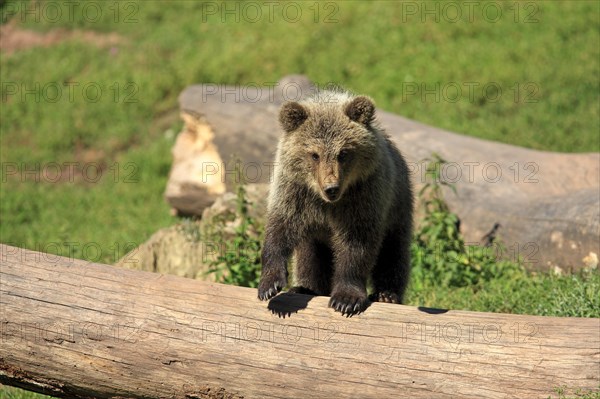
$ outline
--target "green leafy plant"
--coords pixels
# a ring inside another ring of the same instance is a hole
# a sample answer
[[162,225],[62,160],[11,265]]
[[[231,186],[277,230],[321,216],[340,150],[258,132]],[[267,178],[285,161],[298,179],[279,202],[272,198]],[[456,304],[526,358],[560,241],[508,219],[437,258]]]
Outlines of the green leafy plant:
[[414,288],[418,290],[431,285],[439,285],[453,287],[460,287],[477,285],[501,277],[511,277],[523,275],[524,269],[520,263],[502,259],[502,255],[505,251],[501,243],[496,243],[492,246],[486,247],[475,245],[466,245],[459,229],[459,220],[457,215],[450,210],[444,199],[443,187],[448,187],[456,194],[456,188],[451,184],[443,180],[441,172],[443,166],[447,161],[434,153],[431,158],[425,159],[426,164],[425,183],[418,195],[423,206],[424,216],[416,231],[411,249],[412,253],[413,273],[412,283]]
[[257,288],[259,281],[261,268],[260,257],[263,227],[249,215],[248,208],[251,204],[246,198],[245,184],[242,180],[236,187],[236,205],[235,220],[237,224],[232,238],[226,239],[223,232],[226,221],[222,220],[218,221],[217,232],[213,237],[220,243],[220,253],[210,264],[209,273],[214,273],[218,281],[227,284]]

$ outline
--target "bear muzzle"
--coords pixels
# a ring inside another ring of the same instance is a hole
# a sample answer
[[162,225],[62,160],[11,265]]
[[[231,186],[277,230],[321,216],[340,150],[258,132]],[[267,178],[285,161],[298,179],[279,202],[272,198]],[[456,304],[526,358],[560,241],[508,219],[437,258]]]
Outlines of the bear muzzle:
[[331,184],[326,186],[323,190],[323,191],[325,195],[329,201],[333,202],[339,199],[340,193],[340,188],[338,184]]

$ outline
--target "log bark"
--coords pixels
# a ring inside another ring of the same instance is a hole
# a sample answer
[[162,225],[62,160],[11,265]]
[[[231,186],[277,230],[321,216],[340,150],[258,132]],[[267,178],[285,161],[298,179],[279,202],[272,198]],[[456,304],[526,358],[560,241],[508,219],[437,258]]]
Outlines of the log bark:
[[1,317],[0,382],[64,398],[274,398],[304,397],[319,398],[375,398],[403,396],[414,398],[476,397],[481,398],[546,398],[556,386],[597,389],[599,381],[600,319],[541,317],[429,309],[374,303],[362,314],[347,319],[327,308],[328,298],[281,294],[267,303],[258,302],[255,289],[212,284],[179,277],[125,269],[0,245],[0,297]]
[[[425,164],[420,161],[436,152],[451,163],[442,172],[447,180],[456,184],[458,197],[448,190],[446,197],[452,209],[460,217],[462,230],[468,243],[478,243],[496,222],[501,224],[498,236],[508,248],[507,256],[515,260],[520,256],[530,269],[594,267],[598,263],[600,226],[600,153],[566,154],[534,150],[458,134],[433,127],[378,109],[377,118],[409,161],[413,174],[413,182],[418,186],[424,183]],[[290,75],[272,87],[239,86],[235,87],[211,84],[189,86],[180,96],[179,101],[185,126],[173,151],[175,158],[166,192],[167,201],[181,213],[199,215],[218,195],[231,188],[238,177],[230,157],[234,155],[241,160],[242,173],[250,183],[266,183],[270,181],[275,150],[280,134],[277,118],[278,109],[285,100],[294,100],[311,93],[314,89],[306,77]]]

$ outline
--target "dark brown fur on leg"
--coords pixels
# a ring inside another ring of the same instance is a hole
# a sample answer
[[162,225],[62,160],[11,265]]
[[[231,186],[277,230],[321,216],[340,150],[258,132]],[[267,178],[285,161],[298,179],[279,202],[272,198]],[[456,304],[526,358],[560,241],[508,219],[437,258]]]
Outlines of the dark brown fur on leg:
[[287,284],[288,273],[287,268],[287,263],[292,251],[289,238],[279,221],[269,221],[267,225],[267,231],[262,253],[262,270],[260,282],[258,288],[258,298],[261,300],[267,300],[278,294]]
[[373,273],[373,279],[374,291],[370,298],[372,302],[402,303],[403,298],[406,287],[409,280],[410,264],[410,249],[407,234],[396,232],[387,235],[382,245]]
[[340,245],[336,253],[336,258],[334,280],[329,306],[343,314],[350,315],[356,314],[365,310],[369,304],[366,287],[367,279],[370,269],[369,265],[372,259],[375,255],[373,249],[377,247],[374,243],[372,246],[354,244],[352,245]]
[[289,290],[291,292],[304,293],[313,293],[313,295],[329,295],[331,291],[331,281],[333,270],[332,265],[333,259],[331,250],[326,244],[313,240],[306,240],[296,248],[295,257],[296,261],[295,268],[295,282],[296,286]]

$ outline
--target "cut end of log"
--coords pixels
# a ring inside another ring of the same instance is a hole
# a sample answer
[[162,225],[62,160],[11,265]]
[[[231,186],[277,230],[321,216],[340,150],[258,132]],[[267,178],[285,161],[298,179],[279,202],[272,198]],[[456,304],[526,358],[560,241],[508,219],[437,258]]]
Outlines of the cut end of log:
[[222,172],[220,171],[223,161],[214,143],[215,135],[211,127],[204,118],[182,111],[181,116],[184,122],[184,128],[177,137],[175,145],[172,150],[174,160],[165,193],[166,200],[180,215],[191,214],[201,214],[203,209],[211,205],[219,195],[225,194],[226,186]]

